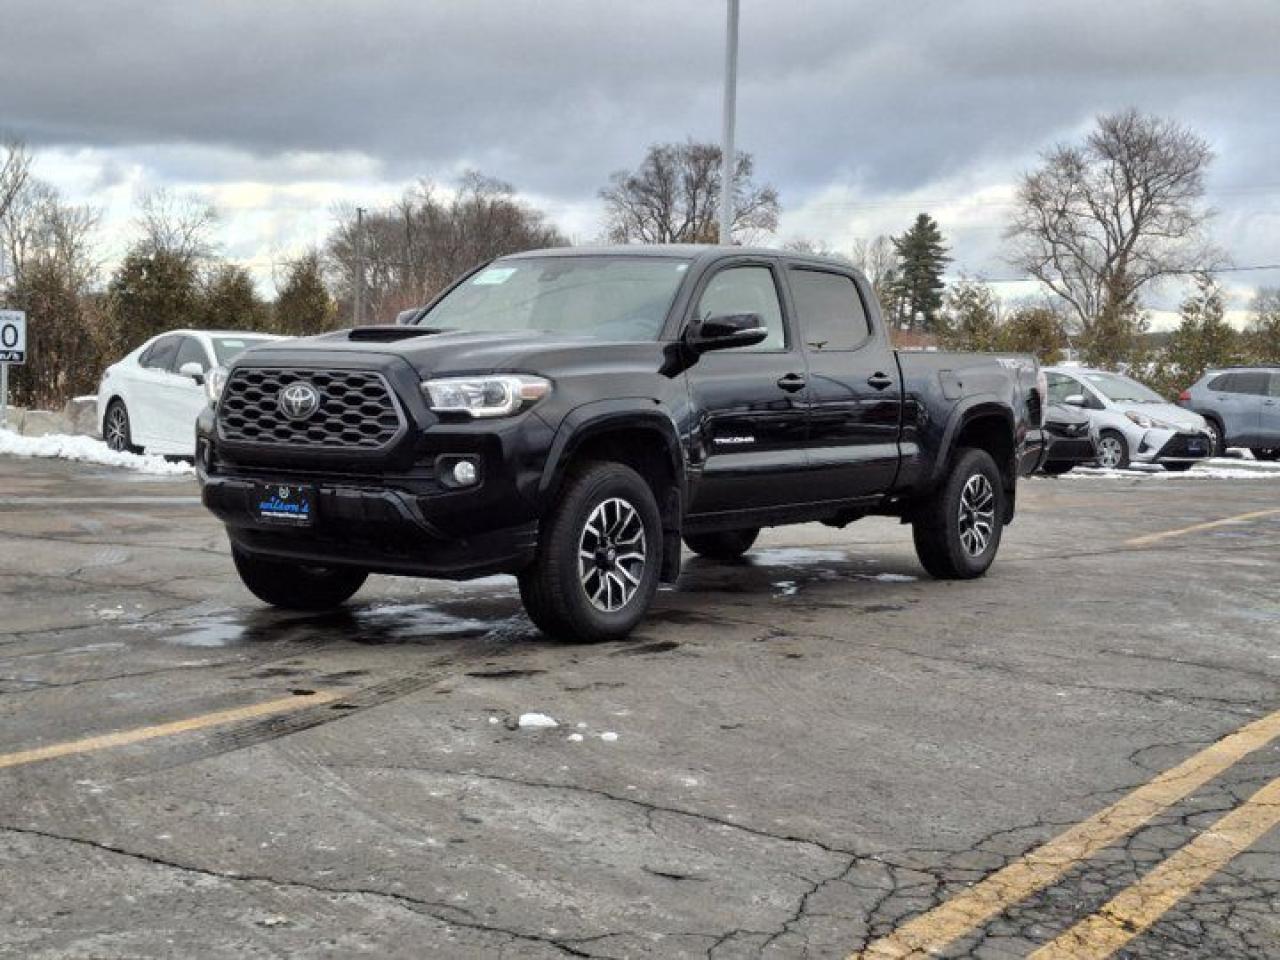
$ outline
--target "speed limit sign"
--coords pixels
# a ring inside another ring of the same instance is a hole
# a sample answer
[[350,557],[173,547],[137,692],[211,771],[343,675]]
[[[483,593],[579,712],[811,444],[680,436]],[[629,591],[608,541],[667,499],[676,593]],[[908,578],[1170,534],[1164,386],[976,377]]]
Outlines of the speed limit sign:
[[24,364],[26,356],[26,316],[24,312],[11,310],[0,310],[0,363],[9,364]]

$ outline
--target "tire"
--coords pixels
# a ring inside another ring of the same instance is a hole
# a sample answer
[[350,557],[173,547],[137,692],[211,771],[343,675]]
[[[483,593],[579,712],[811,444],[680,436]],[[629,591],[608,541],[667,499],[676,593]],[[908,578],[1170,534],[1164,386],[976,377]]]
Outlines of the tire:
[[1124,470],[1130,467],[1130,454],[1127,442],[1122,434],[1113,430],[1103,430],[1098,443],[1098,465],[1104,469]]
[[1280,460],[1280,448],[1250,448],[1251,452],[1256,460],[1263,461],[1275,461]]
[[731,562],[738,559],[752,547],[759,535],[759,528],[746,528],[744,529],[685,535],[683,541],[686,547],[699,556],[719,562]]
[[290,610],[320,611],[333,609],[343,604],[361,588],[368,576],[367,571],[337,567],[312,566],[292,561],[270,559],[245,552],[233,544],[232,553],[235,566],[244,585],[259,599],[273,606]]
[[1058,476],[1069,472],[1076,466],[1076,462],[1060,461],[1055,462],[1048,462],[1043,465],[1041,471],[1045,474],[1051,476]]
[[103,438],[109,448],[116,452],[141,453],[142,449],[132,444],[131,423],[125,403],[118,399],[114,399],[109,403],[103,422]]
[[[989,453],[981,449],[963,448],[957,451],[947,476],[931,499],[913,520],[913,536],[918,558],[928,573],[938,579],[972,579],[983,575],[994,560],[1002,536],[1005,494],[999,469]],[[986,521],[987,538],[982,542],[979,524]]]
[[648,483],[630,467],[619,463],[591,461],[575,469],[543,525],[534,562],[518,576],[520,592],[526,611],[535,624],[552,639],[591,643],[625,638],[643,618],[657,590],[662,553],[662,524],[656,500]]
[[1206,424],[1210,438],[1210,455],[1214,457],[1220,457],[1225,455],[1226,451],[1225,435],[1221,424],[1213,417],[1205,417]]
[[1195,462],[1171,462],[1162,464],[1166,471],[1175,472],[1185,472],[1191,469],[1195,464]]

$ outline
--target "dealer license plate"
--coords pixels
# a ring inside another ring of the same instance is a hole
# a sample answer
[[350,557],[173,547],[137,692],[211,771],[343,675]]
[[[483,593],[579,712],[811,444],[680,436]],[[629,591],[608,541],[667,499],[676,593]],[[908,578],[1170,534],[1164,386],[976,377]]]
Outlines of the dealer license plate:
[[255,504],[258,518],[268,522],[299,526],[307,526],[312,524],[314,517],[314,495],[311,488],[303,486],[287,484],[259,484],[256,488]]

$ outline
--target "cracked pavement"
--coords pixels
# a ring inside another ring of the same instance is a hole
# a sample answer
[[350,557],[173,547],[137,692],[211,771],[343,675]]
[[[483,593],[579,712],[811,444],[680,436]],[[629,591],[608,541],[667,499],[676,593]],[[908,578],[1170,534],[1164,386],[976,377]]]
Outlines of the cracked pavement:
[[[585,647],[551,644],[530,628],[508,577],[454,585],[375,577],[345,611],[318,617],[268,611],[238,586],[220,527],[190,501],[195,484],[55,461],[0,461],[0,755],[317,691],[339,692],[339,702],[0,770],[0,957],[707,957],[845,957],[973,884],[1228,733],[1280,707],[1280,515],[1131,548],[1126,539],[1274,506],[1275,481],[1036,479],[1020,488],[1020,514],[989,577],[969,584],[932,582],[915,563],[908,531],[887,520],[770,530],[745,564],[723,567],[690,558],[679,585],[661,592],[651,619],[627,642]],[[1280,750],[1268,744],[1125,838],[950,945],[942,956],[1023,957],[1090,914],[1280,773]],[[1273,831],[1125,946],[1124,957],[1280,957],[1280,839]],[[533,710],[556,718],[556,728],[520,728],[517,717]]]

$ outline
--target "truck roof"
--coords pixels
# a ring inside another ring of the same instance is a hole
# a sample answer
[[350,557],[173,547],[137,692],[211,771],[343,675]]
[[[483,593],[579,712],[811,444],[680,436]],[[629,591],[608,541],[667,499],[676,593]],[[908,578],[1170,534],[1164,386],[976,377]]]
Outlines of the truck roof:
[[733,256],[759,256],[782,257],[793,261],[827,265],[856,271],[855,267],[847,261],[805,253],[761,247],[745,247],[711,244],[619,244],[607,245],[544,248],[512,254],[499,258],[505,260],[550,257],[597,256],[614,256],[698,259],[714,259]]

